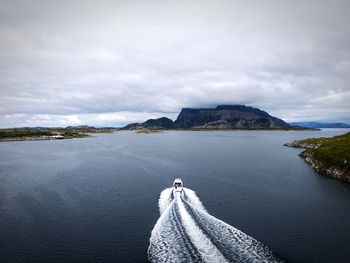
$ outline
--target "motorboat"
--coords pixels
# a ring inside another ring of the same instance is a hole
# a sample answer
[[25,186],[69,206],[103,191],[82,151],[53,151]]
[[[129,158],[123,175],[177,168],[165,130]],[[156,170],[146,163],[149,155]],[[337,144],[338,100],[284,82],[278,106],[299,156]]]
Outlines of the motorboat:
[[174,191],[175,192],[182,192],[183,190],[183,183],[181,179],[180,178],[176,178],[174,181],[173,185]]

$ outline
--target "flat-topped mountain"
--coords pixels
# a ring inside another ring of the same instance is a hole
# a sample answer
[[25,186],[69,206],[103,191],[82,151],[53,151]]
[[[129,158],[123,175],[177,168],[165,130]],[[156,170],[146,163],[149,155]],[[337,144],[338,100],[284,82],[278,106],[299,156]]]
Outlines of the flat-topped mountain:
[[270,115],[266,112],[259,109],[243,105],[220,105],[215,108],[183,108],[175,121],[175,122],[165,117],[157,119],[150,119],[143,123],[135,123],[127,125],[123,128],[128,130],[133,129],[288,129],[295,128],[280,119]]
[[181,128],[185,129],[189,128],[218,129],[281,129],[290,128],[290,125],[282,120],[270,115],[266,112],[259,109],[242,105],[220,105],[215,108],[202,108],[196,109],[186,108],[182,109],[179,115],[174,123],[176,128]]

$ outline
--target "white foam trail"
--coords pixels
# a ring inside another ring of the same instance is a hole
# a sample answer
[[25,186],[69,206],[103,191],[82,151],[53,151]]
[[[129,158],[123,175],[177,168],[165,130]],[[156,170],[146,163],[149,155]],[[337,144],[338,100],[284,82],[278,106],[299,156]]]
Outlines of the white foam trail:
[[222,221],[210,215],[205,209],[195,192],[187,188],[181,193],[173,193],[172,188],[168,188],[161,192],[158,204],[161,215],[151,233],[150,244],[148,251],[148,257],[151,262],[234,262],[265,263],[284,262],[275,257],[270,249],[246,234]]
[[202,203],[194,191],[190,189],[183,187],[185,195],[185,200],[192,204],[192,205],[198,209],[202,210],[206,212],[206,210],[203,205]]
[[164,214],[163,213],[170,204],[173,198],[172,195],[172,188],[165,188],[160,194],[159,201],[158,199],[158,204],[160,212],[160,214]]
[[222,253],[217,248],[203,232],[196,223],[191,216],[187,211],[184,204],[181,199],[180,192],[175,194],[176,203],[178,204],[180,216],[181,216],[184,227],[190,238],[193,243],[198,247],[198,251],[200,255],[204,262],[213,262],[224,263],[228,262],[224,257]]
[[161,215],[153,229],[151,234],[150,243],[148,250],[148,257],[151,262],[167,262],[171,263],[184,262],[200,262],[200,259],[195,250],[195,247],[191,243],[188,238],[179,219],[178,213],[175,205],[175,201],[173,199],[167,208],[161,211]]

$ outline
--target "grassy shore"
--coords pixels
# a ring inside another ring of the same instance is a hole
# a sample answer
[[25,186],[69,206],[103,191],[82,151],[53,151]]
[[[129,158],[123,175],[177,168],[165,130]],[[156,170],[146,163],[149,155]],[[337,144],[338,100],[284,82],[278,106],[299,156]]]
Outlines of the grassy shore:
[[299,155],[304,158],[306,162],[310,164],[317,171],[323,174],[329,175],[346,181],[350,181],[350,133],[346,133],[346,134],[329,138],[312,138],[303,140],[295,141],[291,143],[286,144],[286,146],[301,148],[307,148]]
[[80,138],[90,136],[86,133],[77,131],[73,131],[51,130],[0,130],[0,141],[19,141],[42,140],[50,140],[63,139]]

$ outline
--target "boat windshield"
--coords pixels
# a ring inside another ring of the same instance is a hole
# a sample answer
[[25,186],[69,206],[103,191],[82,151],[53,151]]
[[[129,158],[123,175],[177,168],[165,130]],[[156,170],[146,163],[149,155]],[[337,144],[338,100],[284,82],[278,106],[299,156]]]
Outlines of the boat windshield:
[[173,185],[176,187],[181,187],[181,183],[178,183],[178,182]]

